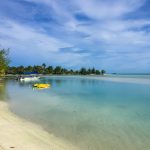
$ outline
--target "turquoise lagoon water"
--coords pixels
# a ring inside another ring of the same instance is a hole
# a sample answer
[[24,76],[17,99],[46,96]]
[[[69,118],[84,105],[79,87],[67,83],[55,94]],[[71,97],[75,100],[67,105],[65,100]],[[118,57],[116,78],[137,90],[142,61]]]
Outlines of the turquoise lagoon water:
[[50,89],[38,90],[32,88],[32,83],[23,83],[11,80],[6,81],[6,87],[9,105],[12,112],[13,112],[19,116],[42,126],[47,131],[55,136],[68,141],[82,150],[150,150],[150,85],[108,81],[104,80],[99,80],[91,77],[87,78],[83,77],[74,77],[53,76],[49,77],[44,77],[40,79],[40,82],[49,83],[52,85]]

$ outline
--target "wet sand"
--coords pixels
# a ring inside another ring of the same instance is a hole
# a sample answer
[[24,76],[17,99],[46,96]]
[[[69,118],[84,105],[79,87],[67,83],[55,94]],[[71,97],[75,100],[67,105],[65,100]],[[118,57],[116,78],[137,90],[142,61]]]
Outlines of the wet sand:
[[0,101],[0,150],[8,150],[12,149],[19,150],[74,150],[78,149],[76,148],[72,145],[54,136],[49,134],[45,131],[39,126],[26,121],[22,119],[17,117],[17,116],[10,112],[8,106],[6,102]]

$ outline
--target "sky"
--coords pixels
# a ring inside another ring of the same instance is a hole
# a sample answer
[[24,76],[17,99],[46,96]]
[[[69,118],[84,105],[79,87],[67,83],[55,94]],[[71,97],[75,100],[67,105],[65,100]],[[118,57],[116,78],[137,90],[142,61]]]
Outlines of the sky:
[[150,73],[150,0],[0,0],[0,48],[10,48],[11,65],[17,66],[22,65],[40,65],[44,63],[55,66],[60,65],[67,68],[77,69],[81,67],[94,67],[98,69],[104,69],[108,72],[140,73]]

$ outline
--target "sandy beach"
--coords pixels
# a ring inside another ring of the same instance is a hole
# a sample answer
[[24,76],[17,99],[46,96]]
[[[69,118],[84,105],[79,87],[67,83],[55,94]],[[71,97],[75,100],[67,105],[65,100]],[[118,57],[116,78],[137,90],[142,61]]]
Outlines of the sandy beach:
[[74,146],[54,136],[49,134],[46,132],[40,127],[27,121],[22,119],[18,117],[14,114],[10,112],[8,106],[6,102],[0,101],[0,130],[1,128],[0,135],[0,150],[8,150],[12,149],[19,150],[74,150],[78,148],[72,147]]

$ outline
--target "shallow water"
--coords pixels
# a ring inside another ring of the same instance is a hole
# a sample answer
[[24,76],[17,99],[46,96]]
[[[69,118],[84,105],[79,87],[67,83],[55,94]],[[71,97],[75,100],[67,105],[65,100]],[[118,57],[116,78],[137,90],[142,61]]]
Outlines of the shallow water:
[[6,82],[6,88],[9,99],[10,109],[16,114],[33,122],[41,125],[44,129],[58,137],[68,141],[72,143],[83,150],[149,150],[150,148],[150,85],[142,84],[126,83],[114,82],[89,78],[79,77],[58,77],[55,76],[51,77],[44,77],[39,81],[43,83],[51,83],[52,87],[49,89],[40,90],[32,89],[32,83],[21,83],[16,81],[10,80]]

